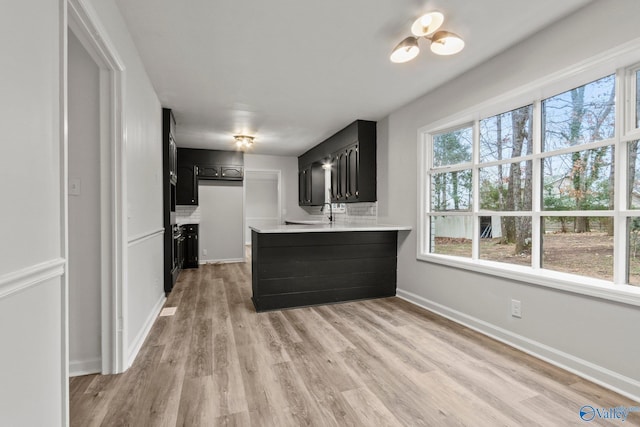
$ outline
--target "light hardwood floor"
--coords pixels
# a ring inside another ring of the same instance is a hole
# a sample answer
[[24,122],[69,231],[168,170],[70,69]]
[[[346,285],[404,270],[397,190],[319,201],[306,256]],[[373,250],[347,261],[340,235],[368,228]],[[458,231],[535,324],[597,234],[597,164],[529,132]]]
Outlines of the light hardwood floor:
[[578,415],[580,406],[589,405],[596,407],[640,406],[626,398],[399,299],[391,298],[256,314],[251,302],[250,264],[224,264],[183,271],[165,306],[178,308],[175,316],[159,317],[132,367],[125,374],[104,376],[94,375],[70,379],[71,426],[294,426],[305,425],[328,426],[495,426],[640,425],[640,413],[632,413],[626,421],[584,423]]

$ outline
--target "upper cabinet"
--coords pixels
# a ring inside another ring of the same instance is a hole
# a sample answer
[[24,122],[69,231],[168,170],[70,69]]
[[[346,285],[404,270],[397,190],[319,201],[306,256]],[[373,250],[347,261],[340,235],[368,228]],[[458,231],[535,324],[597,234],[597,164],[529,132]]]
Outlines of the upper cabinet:
[[298,174],[299,182],[299,206],[315,206],[322,205],[325,201],[325,183],[324,179],[325,173],[321,163],[316,162],[300,169]]
[[180,164],[180,148],[178,154],[178,181],[176,190],[177,194],[177,205],[198,205],[198,167],[192,164],[184,163]]
[[[347,147],[340,150],[332,155],[331,166],[331,180],[330,197],[332,202],[338,202],[342,203],[360,201],[375,201],[375,186],[373,190],[373,200],[365,200],[361,197],[360,182],[360,170],[359,141]],[[371,185],[365,185],[369,191]]]
[[177,153],[178,172],[177,201],[178,205],[198,205],[198,180],[213,180],[242,181],[244,176],[244,153],[240,152],[230,151],[198,149],[182,148],[178,148]]
[[[331,201],[337,203],[364,202],[373,202],[377,200],[376,193],[376,122],[357,120],[299,157],[299,171],[303,171],[305,166],[314,163],[330,165],[331,185],[329,191]],[[324,176],[321,182],[324,186]],[[324,198],[319,204],[324,203]]]

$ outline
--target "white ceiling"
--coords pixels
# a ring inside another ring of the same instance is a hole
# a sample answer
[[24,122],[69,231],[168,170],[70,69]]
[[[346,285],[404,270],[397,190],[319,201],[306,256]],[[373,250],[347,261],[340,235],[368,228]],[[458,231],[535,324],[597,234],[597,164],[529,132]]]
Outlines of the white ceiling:
[[[363,0],[257,0],[117,0],[162,105],[173,109],[177,123],[177,143],[184,148],[234,149],[232,136],[239,133],[257,136],[253,154],[299,155],[356,119],[380,120],[391,112],[586,4],[592,0],[381,0],[377,1]],[[420,42],[421,52],[416,60],[405,64],[392,64],[388,58],[392,48],[410,33],[410,25],[421,13],[437,9],[445,14],[444,29],[458,33],[467,43],[460,55],[443,57],[431,54],[425,39]]]

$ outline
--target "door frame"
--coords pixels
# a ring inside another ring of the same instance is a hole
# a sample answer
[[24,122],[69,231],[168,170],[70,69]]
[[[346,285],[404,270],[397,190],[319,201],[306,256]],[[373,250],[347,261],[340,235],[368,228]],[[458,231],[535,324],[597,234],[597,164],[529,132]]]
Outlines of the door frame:
[[[101,284],[101,346],[102,374],[119,373],[125,371],[126,337],[126,269],[127,265],[126,224],[126,176],[124,107],[125,67],[101,24],[93,7],[85,0],[67,0],[67,30],[72,31],[99,67],[100,79],[100,210]],[[64,176],[62,234],[68,275],[68,146],[68,124],[67,75],[66,68],[62,78],[64,106],[64,137],[62,159],[62,168]],[[66,67],[67,47],[65,42],[63,59]]]

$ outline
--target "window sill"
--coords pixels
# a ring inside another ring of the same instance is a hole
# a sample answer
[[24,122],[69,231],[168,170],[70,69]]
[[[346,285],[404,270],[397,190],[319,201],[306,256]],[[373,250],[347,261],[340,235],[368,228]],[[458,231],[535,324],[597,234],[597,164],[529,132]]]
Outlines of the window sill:
[[417,260],[434,263],[518,281],[549,288],[636,306],[640,306],[640,287],[628,285],[617,285],[607,281],[567,273],[563,273],[550,270],[507,264],[481,260],[471,260],[444,255],[430,254],[418,254]]

